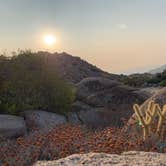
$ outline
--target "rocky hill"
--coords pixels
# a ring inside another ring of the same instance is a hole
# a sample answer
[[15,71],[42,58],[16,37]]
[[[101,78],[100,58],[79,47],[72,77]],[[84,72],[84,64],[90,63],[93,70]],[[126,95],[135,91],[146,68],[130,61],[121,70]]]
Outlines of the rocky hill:
[[71,83],[77,83],[81,81],[83,79],[89,77],[105,77],[111,79],[119,79],[120,77],[119,75],[113,74],[108,73],[89,63],[79,57],[76,57],[68,54],[64,52],[62,53],[53,53],[53,54],[46,52],[39,52],[36,54],[44,55],[48,55],[48,62],[54,65],[60,76]]
[[166,71],[166,65],[162,65],[164,66],[159,67],[148,72],[149,73],[153,74],[162,73],[165,69]]

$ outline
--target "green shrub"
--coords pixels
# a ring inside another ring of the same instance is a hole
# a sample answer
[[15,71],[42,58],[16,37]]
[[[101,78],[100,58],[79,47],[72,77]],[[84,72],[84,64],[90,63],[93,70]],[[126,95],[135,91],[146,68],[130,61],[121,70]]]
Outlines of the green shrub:
[[152,79],[148,80],[148,82],[147,83],[161,86],[165,86],[166,74],[166,70],[161,73],[158,73],[155,75],[154,76]]
[[165,87],[166,85],[166,80],[162,80],[164,81],[160,82],[160,86],[161,86]]
[[[59,77],[55,70],[54,66],[48,63],[49,55],[38,55],[37,53],[33,53],[29,52],[22,52],[8,60],[3,58],[3,66],[0,66],[0,72],[2,80],[0,88],[0,99],[1,103],[0,106],[0,110],[2,110],[6,113],[14,114],[18,114],[22,111],[29,109],[41,109],[54,112],[63,114],[69,110],[72,103],[74,99],[73,89],[63,81]],[[1,59],[0,62],[1,64]]]
[[124,79],[120,80],[126,85],[134,87],[141,87],[145,86],[146,82],[150,79],[150,75],[149,75],[145,73],[146,74],[133,74],[122,78]]

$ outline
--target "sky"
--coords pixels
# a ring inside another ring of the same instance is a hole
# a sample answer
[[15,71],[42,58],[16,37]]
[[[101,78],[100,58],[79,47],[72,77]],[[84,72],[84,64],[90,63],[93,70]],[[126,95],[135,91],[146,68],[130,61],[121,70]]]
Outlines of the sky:
[[[159,66],[165,64],[166,58],[166,0],[0,0],[0,52],[8,52],[15,51],[19,49],[30,49],[36,51],[66,52],[74,56],[78,56],[99,67],[111,73],[126,73],[143,72]],[[50,47],[43,41],[43,36],[47,34],[55,35],[57,43]]]

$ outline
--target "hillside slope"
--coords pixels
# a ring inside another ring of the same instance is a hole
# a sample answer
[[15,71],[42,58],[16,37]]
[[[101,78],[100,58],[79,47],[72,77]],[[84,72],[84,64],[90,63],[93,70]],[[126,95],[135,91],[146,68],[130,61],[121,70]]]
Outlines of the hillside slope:
[[47,55],[48,55],[48,59],[49,63],[53,64],[57,70],[60,76],[71,83],[77,83],[81,81],[83,79],[89,77],[105,77],[111,79],[118,79],[121,77],[118,75],[114,74],[110,74],[104,71],[89,63],[79,57],[76,57],[68,54],[64,52],[62,53],[53,53],[53,54],[46,52],[39,52],[36,54]]
[[150,71],[149,72],[150,74],[154,74],[161,73],[165,70],[166,70],[166,64],[162,66],[157,68]]

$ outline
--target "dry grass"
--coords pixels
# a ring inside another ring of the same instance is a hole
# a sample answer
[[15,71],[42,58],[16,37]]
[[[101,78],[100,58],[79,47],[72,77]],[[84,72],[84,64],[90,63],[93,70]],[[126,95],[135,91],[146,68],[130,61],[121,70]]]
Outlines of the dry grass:
[[11,141],[0,142],[0,161],[4,163],[7,166],[19,166],[17,165],[24,166],[31,165],[38,160],[53,160],[65,157],[72,154],[79,153],[95,152],[116,153],[118,154],[124,151],[134,150],[149,151],[157,151],[157,148],[152,141],[145,141],[133,135],[127,135],[121,132],[121,129],[111,128],[107,128],[103,130],[99,131],[90,131],[80,126],[76,126],[68,124],[69,125],[63,125],[56,127],[47,133],[44,133],[37,131],[30,135],[25,137],[21,137],[16,140]]

